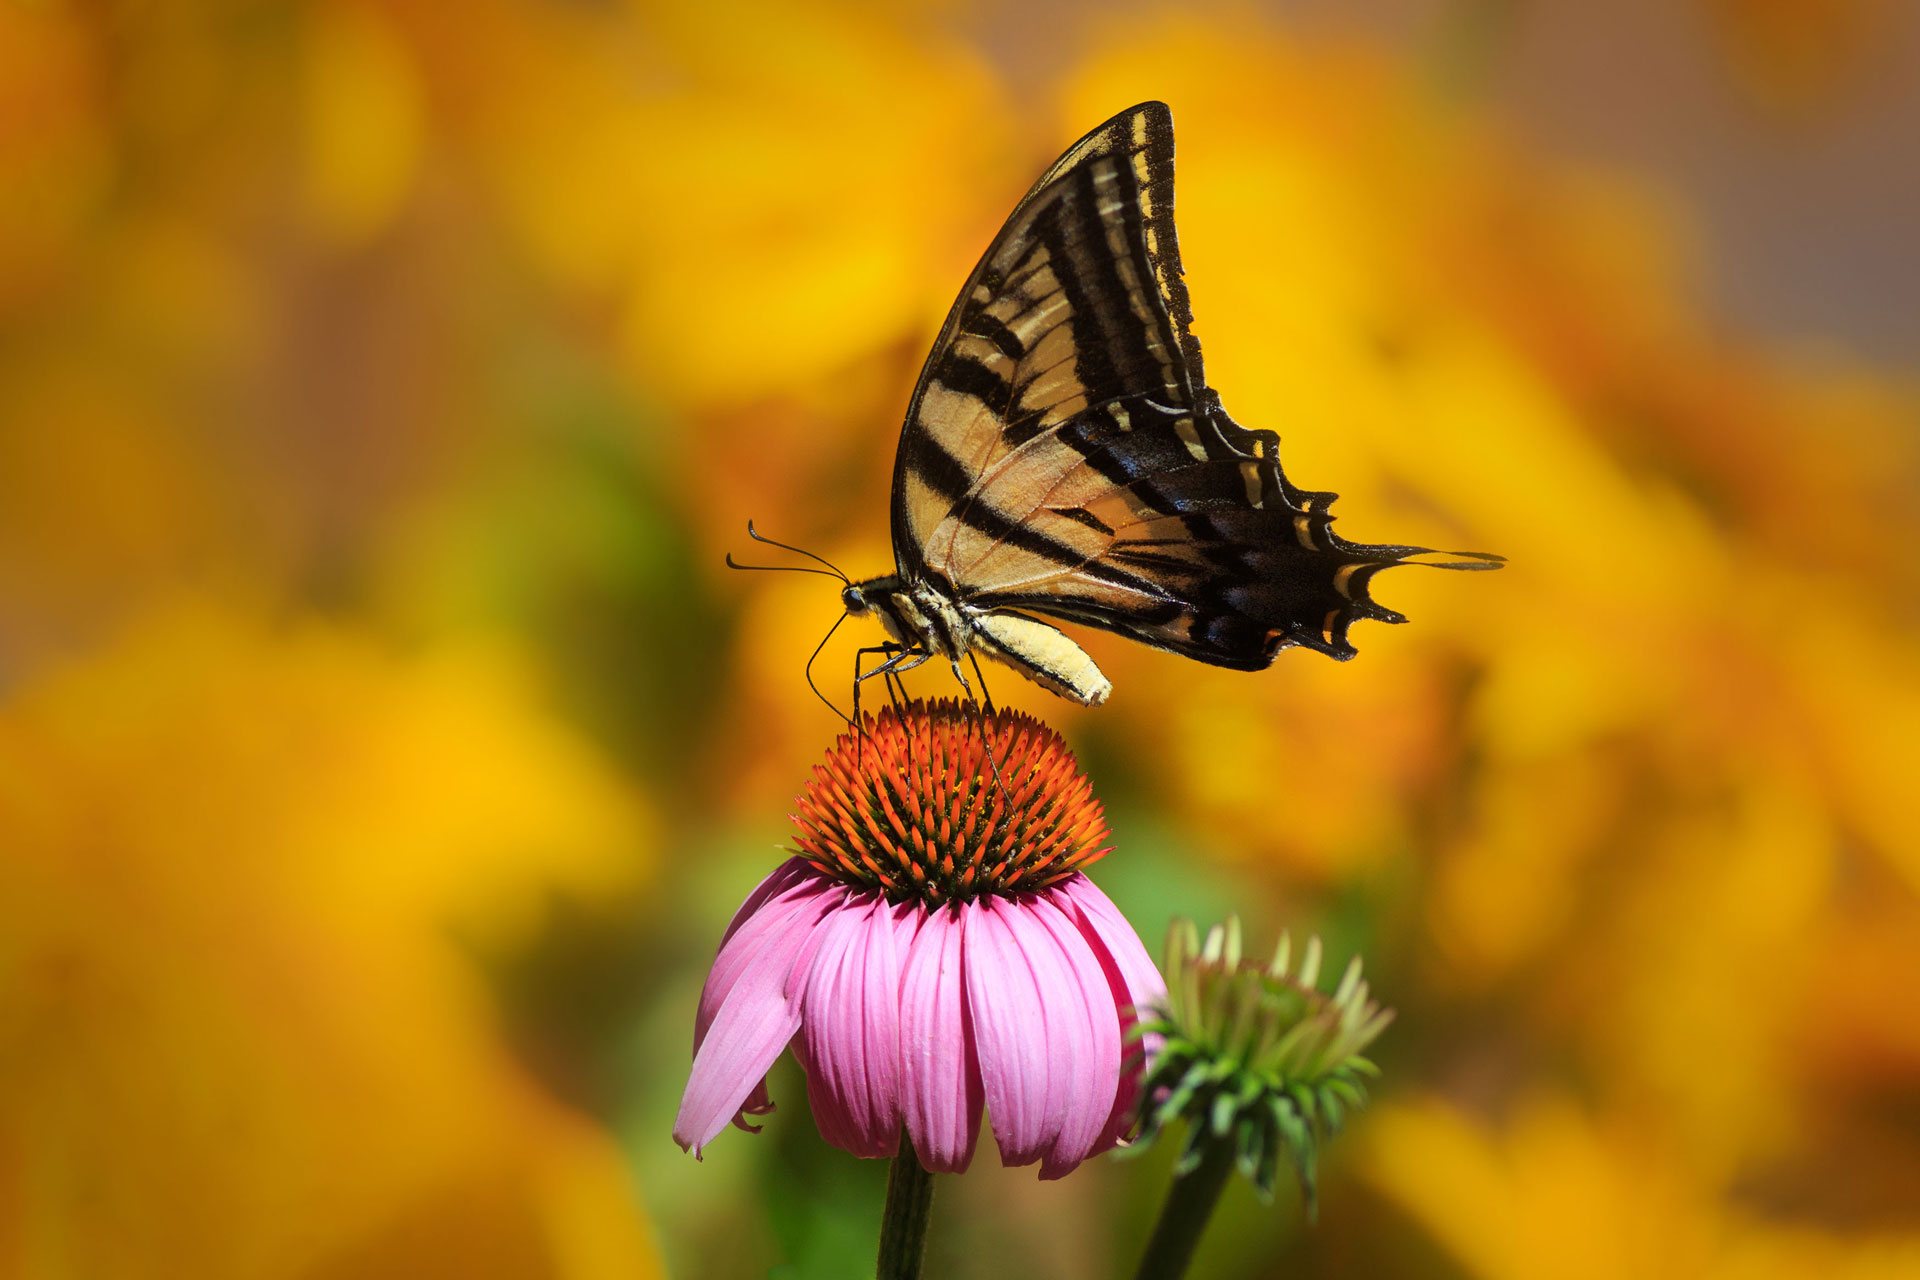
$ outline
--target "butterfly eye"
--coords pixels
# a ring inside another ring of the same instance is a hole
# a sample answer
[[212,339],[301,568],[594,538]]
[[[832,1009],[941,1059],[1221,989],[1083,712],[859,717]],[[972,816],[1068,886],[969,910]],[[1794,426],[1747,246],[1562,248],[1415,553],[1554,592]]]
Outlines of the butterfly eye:
[[849,585],[842,592],[843,605],[847,613],[857,616],[864,614],[868,610],[868,605],[863,593],[858,586]]

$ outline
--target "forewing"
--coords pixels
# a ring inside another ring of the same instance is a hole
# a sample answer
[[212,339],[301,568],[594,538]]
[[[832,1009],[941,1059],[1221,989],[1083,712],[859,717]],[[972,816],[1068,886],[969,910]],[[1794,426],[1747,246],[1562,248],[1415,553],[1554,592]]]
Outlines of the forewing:
[[1151,101],[1122,112],[1070,147],[1022,200],[973,272],[945,322],[912,399],[897,454],[893,494],[893,531],[897,565],[904,576],[915,577],[933,560],[951,554],[946,545],[967,517],[978,480],[1009,455],[1091,408],[1142,395],[1169,407],[1189,407],[1204,383],[1172,225],[1172,126],[1166,105]]

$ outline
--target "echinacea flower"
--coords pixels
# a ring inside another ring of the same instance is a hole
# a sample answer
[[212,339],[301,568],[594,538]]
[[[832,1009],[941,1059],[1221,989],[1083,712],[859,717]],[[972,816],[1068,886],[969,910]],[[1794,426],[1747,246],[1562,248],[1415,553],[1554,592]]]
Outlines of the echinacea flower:
[[798,852],[750,893],[724,935],[696,1016],[694,1061],[673,1134],[697,1155],[728,1124],[771,1110],[764,1075],[789,1044],[805,1071],[814,1120],[826,1140],[861,1157],[893,1156],[903,1129],[926,1170],[959,1173],[972,1159],[984,1104],[1004,1164],[1040,1163],[1041,1178],[1056,1178],[1120,1140],[1130,1123],[1140,1069],[1128,1041],[1134,1009],[1159,1002],[1164,986],[1133,929],[1081,869],[1104,854],[1108,827],[1085,777],[1059,737],[1033,718],[1007,710],[987,717],[951,700],[886,711],[841,735],[798,799]]

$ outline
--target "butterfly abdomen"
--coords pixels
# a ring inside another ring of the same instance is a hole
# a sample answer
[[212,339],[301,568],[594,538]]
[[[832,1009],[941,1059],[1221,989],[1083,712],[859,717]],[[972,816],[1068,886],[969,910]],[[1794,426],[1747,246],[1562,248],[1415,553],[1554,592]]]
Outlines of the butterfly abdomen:
[[980,649],[1017,670],[1046,689],[1083,705],[1100,705],[1108,696],[1112,685],[1089,655],[1077,644],[1054,626],[1014,613],[988,613],[975,618],[975,639]]

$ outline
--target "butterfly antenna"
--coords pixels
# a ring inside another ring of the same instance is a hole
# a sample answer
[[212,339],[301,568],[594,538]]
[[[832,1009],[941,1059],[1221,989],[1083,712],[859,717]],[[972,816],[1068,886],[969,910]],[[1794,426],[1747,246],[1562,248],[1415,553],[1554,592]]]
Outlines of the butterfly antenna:
[[749,519],[747,526],[749,537],[758,542],[780,548],[807,557],[822,565],[844,583],[851,583],[851,578],[825,558],[804,549],[769,538],[759,533],[755,527],[753,521]]
[[813,573],[822,576],[832,576],[846,583],[847,579],[842,575],[804,566],[767,566],[743,564],[735,561],[730,552],[725,555],[725,562],[729,568],[737,570],[760,571],[789,571]]
[[843,612],[816,647],[807,661],[804,673],[806,682],[817,698],[840,718],[846,721],[849,725],[853,724],[853,719],[840,712],[838,708],[818,687],[810,673],[814,663],[840,625],[845,621],[848,615]]

